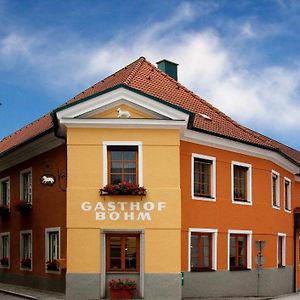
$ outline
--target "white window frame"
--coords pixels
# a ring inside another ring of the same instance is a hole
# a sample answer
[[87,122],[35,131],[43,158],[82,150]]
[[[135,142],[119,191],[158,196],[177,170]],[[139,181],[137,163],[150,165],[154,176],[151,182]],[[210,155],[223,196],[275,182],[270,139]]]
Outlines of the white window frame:
[[7,248],[8,254],[8,266],[2,266],[0,263],[0,268],[7,269],[11,268],[10,267],[10,232],[2,232],[4,233],[0,233],[0,258],[4,257],[3,256],[2,249],[3,249],[2,238],[4,236],[8,236],[8,250]]
[[49,259],[49,233],[56,232],[58,232],[58,246],[59,250],[57,254],[58,254],[57,260],[61,258],[61,228],[59,227],[52,227],[48,228],[45,228],[45,266],[45,272],[48,273],[60,273],[61,271],[60,267],[58,271],[48,270],[47,271],[47,266],[46,264]]
[[[291,187],[292,183],[290,178],[284,177],[284,183],[283,181],[284,187],[284,211],[288,213],[291,213],[292,206],[291,199]],[[286,204],[285,194],[286,196],[285,187],[285,183],[286,181],[289,182],[288,189],[288,200],[287,198],[288,209],[286,209],[285,202]]]
[[228,266],[228,270],[230,270],[230,235],[233,234],[242,234],[247,235],[247,269],[252,269],[252,230],[228,230],[227,250]]
[[[232,161],[231,164],[231,192],[232,202],[233,204],[244,205],[252,205],[252,165],[250,164],[236,161]],[[234,166],[240,166],[248,168],[247,173],[247,201],[236,201],[234,198]]]
[[[194,153],[192,153],[191,164],[191,191],[192,195],[191,195],[193,200],[197,200],[210,201],[215,202],[216,200],[216,157],[208,156],[200,154]],[[212,161],[211,170],[211,198],[207,197],[199,197],[194,195],[194,159],[196,158],[203,159]]]
[[212,270],[217,270],[217,239],[218,231],[217,229],[207,228],[189,228],[188,237],[188,271],[191,272],[191,251],[191,235],[193,232],[200,233],[211,233],[212,235]]
[[31,204],[32,204],[33,198],[33,178],[32,169],[31,167],[26,169],[25,169],[20,172],[20,200],[25,201],[24,198],[23,180],[23,175],[27,173],[30,173],[31,175],[31,197],[30,201],[27,202]]
[[[20,270],[25,271],[32,271],[33,267],[33,251],[32,253],[33,237],[32,230],[24,230],[20,231]],[[25,234],[30,234],[31,236],[31,243],[30,247],[31,259],[31,268],[22,268],[21,261],[23,257],[23,237],[21,237]]]
[[286,265],[286,234],[284,233],[278,233],[277,240],[277,268],[281,268],[278,265],[278,248],[279,237],[283,237],[283,241],[282,258],[282,267],[285,267]]
[[139,186],[143,186],[143,161],[142,142],[140,141],[103,141],[102,146],[103,144],[103,186],[106,186],[108,183],[108,152],[107,150],[108,146],[138,146],[138,184]]
[[7,193],[8,197],[7,201],[7,205],[10,209],[10,178],[9,176],[1,179],[0,180],[0,201],[1,205],[3,205],[2,192],[2,182],[4,182],[8,181],[8,191]]
[[[271,199],[272,207],[279,210],[280,208],[280,173],[275,171],[276,170],[272,170],[271,173]],[[277,177],[276,193],[277,191],[276,204],[278,205],[274,206],[273,203],[273,175],[276,175]]]

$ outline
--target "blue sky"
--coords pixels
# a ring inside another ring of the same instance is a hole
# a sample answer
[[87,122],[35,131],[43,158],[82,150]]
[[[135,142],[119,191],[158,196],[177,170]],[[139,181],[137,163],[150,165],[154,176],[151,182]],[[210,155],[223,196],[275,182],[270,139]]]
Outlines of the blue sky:
[[300,30],[300,1],[294,0],[208,1],[135,1],[90,1],[86,0],[58,1],[0,0],[0,103],[0,139],[53,109],[74,96],[82,90],[139,57],[144,56],[153,63],[163,58],[179,62],[179,81],[242,124],[300,150],[300,52],[299,48]]

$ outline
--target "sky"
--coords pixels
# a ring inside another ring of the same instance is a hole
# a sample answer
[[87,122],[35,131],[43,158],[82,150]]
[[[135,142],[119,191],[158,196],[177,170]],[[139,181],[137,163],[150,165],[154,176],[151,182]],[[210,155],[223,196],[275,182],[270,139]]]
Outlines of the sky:
[[169,1],[155,0],[148,1],[136,0],[63,0],[34,1],[26,0],[0,0],[0,103],[0,139],[54,109],[86,88],[140,57],[144,56],[154,64],[164,58],[178,63],[178,80],[188,88],[243,125],[300,150],[300,0],[248,0]]

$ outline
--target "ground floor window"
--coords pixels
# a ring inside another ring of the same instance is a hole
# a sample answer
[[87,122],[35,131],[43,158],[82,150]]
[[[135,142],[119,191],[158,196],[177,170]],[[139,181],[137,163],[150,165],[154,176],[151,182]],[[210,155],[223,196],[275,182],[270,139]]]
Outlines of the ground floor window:
[[138,234],[106,234],[106,247],[107,255],[106,260],[107,272],[139,272],[139,259],[140,239]]
[[9,267],[10,253],[10,242],[9,233],[1,233],[1,237],[0,244],[1,242],[0,255],[0,266],[4,268],[8,268]]
[[60,258],[60,228],[49,228],[47,229],[46,230],[46,237],[45,235],[46,241],[46,267],[47,271],[59,271],[58,259]]
[[278,267],[284,267],[286,264],[285,260],[286,250],[286,235],[281,233],[278,234],[277,249],[277,253],[278,257],[277,259],[278,263]]
[[21,231],[20,238],[20,256],[21,260],[20,263],[21,269],[32,270],[32,231],[30,230],[28,231]]

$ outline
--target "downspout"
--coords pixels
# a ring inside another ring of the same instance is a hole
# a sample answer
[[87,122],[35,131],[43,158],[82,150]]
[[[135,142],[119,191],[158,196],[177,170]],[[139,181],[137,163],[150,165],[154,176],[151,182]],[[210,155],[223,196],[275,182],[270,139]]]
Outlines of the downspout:
[[296,253],[297,249],[296,238],[297,229],[296,231],[296,215],[294,211],[294,257],[293,255],[294,262],[293,279],[293,292],[296,293],[297,289],[296,284],[296,280],[297,262]]

